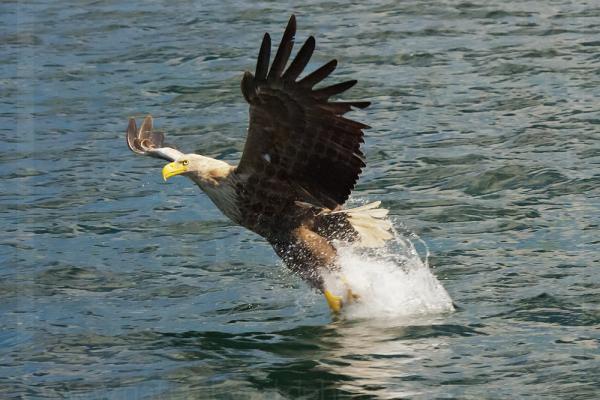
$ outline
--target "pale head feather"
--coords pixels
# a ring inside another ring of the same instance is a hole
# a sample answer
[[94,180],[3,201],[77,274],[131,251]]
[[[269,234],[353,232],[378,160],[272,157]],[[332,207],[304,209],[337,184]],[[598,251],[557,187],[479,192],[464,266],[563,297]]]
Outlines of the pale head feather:
[[187,171],[181,175],[187,176],[196,182],[202,189],[211,188],[217,186],[226,178],[227,178],[234,168],[234,167],[226,162],[208,157],[191,153],[193,154],[184,154],[178,158],[175,162],[181,163],[187,166]]
[[220,210],[228,217],[237,223],[241,223],[241,215],[237,203],[236,183],[237,179],[232,173],[235,167],[223,161],[195,154],[184,154],[175,161],[186,165],[187,171],[182,174],[193,180],[209,197]]

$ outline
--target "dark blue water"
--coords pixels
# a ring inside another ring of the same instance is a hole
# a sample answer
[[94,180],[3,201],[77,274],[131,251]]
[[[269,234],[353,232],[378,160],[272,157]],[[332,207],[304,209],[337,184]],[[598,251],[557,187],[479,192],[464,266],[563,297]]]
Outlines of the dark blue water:
[[[2,178],[0,208],[0,398],[461,398],[540,398],[595,399],[600,391],[600,255],[600,4],[596,2],[541,1],[309,2],[295,8],[281,2],[77,2],[40,0],[0,2],[0,163]],[[238,88],[242,72],[253,68],[262,33],[269,30],[277,41],[292,11],[297,14],[300,41],[312,34],[317,37],[317,51],[310,69],[336,56],[340,62],[337,79],[358,78],[352,98],[372,100],[374,106],[354,116],[370,124],[365,148],[369,164],[353,197],[356,202],[382,200],[397,222],[424,239],[431,252],[430,264],[458,307],[456,313],[403,320],[332,319],[323,298],[285,270],[263,240],[231,223],[185,178],[162,182],[160,161],[132,155],[124,144],[127,116],[154,114],[157,126],[181,147],[233,162],[239,158],[247,124],[247,107]]]

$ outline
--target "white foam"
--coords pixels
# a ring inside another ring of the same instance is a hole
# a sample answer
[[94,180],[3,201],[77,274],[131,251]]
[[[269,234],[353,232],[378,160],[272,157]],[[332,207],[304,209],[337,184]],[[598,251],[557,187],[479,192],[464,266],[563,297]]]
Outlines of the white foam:
[[[353,293],[359,296],[359,300],[351,303],[347,301],[343,309],[343,316],[349,318],[369,318],[410,317],[451,312],[454,308],[450,296],[428,267],[426,255],[424,263],[419,256],[411,240],[394,231],[394,237],[385,248],[367,251],[347,246],[338,246],[341,271],[325,275],[325,286],[335,294],[343,294],[347,292],[346,287],[350,287]],[[413,239],[419,240],[416,236],[412,235]]]

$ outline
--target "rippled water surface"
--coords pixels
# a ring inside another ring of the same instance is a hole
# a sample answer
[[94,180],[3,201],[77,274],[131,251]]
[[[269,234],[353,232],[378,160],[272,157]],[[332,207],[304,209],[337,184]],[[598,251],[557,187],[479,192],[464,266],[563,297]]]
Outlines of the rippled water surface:
[[[599,311],[600,265],[600,4],[596,1],[439,1],[309,2],[294,8],[281,2],[39,1],[0,2],[0,122],[2,186],[0,200],[0,397],[38,398],[525,398],[594,399],[600,391]],[[370,124],[365,148],[369,164],[352,198],[358,202],[382,200],[398,224],[419,235],[429,247],[431,267],[458,306],[453,314],[408,319],[332,319],[323,298],[284,270],[265,241],[231,223],[185,178],[162,183],[159,161],[130,154],[123,139],[128,116],[154,114],[157,125],[182,147],[234,162],[240,157],[247,123],[247,107],[238,88],[243,70],[252,69],[262,34],[269,30],[277,42],[291,12],[298,14],[299,40],[315,34],[318,46],[311,69],[335,56],[340,62],[337,79],[357,78],[360,82],[348,97],[371,100],[374,106],[353,115]]]

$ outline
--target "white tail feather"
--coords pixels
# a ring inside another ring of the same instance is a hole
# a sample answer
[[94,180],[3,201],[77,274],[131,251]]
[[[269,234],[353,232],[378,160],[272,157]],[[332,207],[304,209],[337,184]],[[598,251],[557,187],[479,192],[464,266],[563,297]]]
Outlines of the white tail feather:
[[359,236],[358,245],[362,247],[381,247],[385,245],[385,242],[393,237],[391,231],[392,225],[386,217],[389,212],[387,209],[379,208],[381,202],[378,201],[356,208],[335,211],[332,213],[343,213],[347,215],[348,220]]

